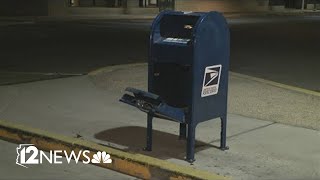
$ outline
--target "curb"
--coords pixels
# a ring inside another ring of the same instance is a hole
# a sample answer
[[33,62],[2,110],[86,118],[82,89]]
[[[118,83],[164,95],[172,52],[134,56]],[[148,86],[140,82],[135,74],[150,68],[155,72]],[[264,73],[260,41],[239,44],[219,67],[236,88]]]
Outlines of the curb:
[[[143,179],[159,179],[182,180],[217,180],[230,179],[230,178],[199,170],[190,167],[177,165],[164,160],[162,160],[139,154],[132,154],[97,144],[93,142],[52,133],[42,130],[22,125],[0,120],[0,138],[15,143],[28,143],[33,144],[40,149],[47,151],[52,150],[65,150],[69,152],[73,149],[77,154],[81,149],[91,150],[91,155],[99,151],[104,151],[111,155],[112,160],[112,164],[95,164],[95,165],[129,175]],[[83,160],[83,156],[79,158]]]
[[146,66],[149,64],[145,63],[132,63],[130,64],[124,64],[111,66],[107,66],[105,67],[99,68],[88,73],[89,76],[94,76],[100,73],[105,72],[107,73],[110,72],[114,71],[115,69],[124,68],[128,68],[138,66]]
[[310,90],[298,87],[288,85],[276,82],[269,80],[264,79],[251,76],[238,73],[232,72],[230,72],[230,74],[236,77],[238,77],[254,81],[270,85],[280,88],[285,89],[292,91],[298,92],[304,94],[320,97],[320,93],[315,91]]

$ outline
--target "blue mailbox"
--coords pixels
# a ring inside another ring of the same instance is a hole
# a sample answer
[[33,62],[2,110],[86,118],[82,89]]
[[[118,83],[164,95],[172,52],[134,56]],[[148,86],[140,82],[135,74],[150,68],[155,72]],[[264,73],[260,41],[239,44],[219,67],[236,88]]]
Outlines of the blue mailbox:
[[210,12],[206,13],[194,12],[190,13],[188,12],[164,11],[159,14],[153,22],[150,37],[150,44],[148,68],[148,92],[146,92],[132,88],[127,88],[128,94],[123,95],[120,101],[136,107],[147,113],[147,143],[146,150],[152,151],[152,121],[154,117],[175,121],[180,123],[180,130],[179,137],[182,139],[187,139],[187,152],[186,159],[190,162],[194,162],[195,131],[197,124],[205,121],[217,118],[221,118],[221,134],[220,149],[225,150],[229,148],[226,145],[227,107],[228,83],[229,59],[230,54],[229,29],[225,19],[219,12]]

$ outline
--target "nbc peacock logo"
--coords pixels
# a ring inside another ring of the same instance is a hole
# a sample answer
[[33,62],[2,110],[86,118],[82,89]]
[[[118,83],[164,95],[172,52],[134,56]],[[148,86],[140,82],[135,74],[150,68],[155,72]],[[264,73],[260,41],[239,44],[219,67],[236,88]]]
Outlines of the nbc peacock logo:
[[91,163],[97,164],[98,163],[103,163],[105,164],[112,163],[112,159],[111,159],[109,154],[108,154],[104,151],[100,152],[99,150],[97,153],[93,155],[93,157],[91,161]]

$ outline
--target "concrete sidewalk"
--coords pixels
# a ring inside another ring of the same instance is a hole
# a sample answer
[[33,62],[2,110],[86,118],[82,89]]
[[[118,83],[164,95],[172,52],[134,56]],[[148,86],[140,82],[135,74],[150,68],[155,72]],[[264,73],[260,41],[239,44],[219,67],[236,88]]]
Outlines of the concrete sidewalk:
[[[297,88],[279,84],[263,80],[260,81],[256,78],[236,73],[230,73],[228,107],[228,112],[232,114],[238,114],[247,117],[251,117],[259,119],[272,121],[295,126],[306,127],[311,129],[320,130],[320,93],[315,92],[313,91],[305,92],[305,90],[296,90]],[[144,64],[134,64],[130,65],[108,67],[95,72],[91,73],[91,77],[96,86],[109,92],[119,93],[118,97],[120,97],[126,87],[134,87],[145,90],[147,89],[147,66]]]
[[[145,89],[146,85],[146,65],[116,66],[92,73],[88,76],[82,76],[0,87],[0,119],[27,125],[59,134],[81,138],[121,149],[133,153],[140,153],[175,163],[189,166],[226,176],[230,176],[234,179],[320,179],[320,131],[279,124],[271,121],[258,120],[271,117],[288,124],[297,123],[297,119],[290,121],[293,117],[303,115],[305,121],[304,125],[317,129],[319,124],[319,97],[296,92],[255,81],[231,74],[230,82],[228,138],[227,142],[230,150],[223,152],[216,148],[219,143],[219,121],[210,121],[200,124],[197,129],[196,161],[192,166],[184,161],[185,151],[185,141],[178,140],[178,124],[171,122],[155,119],[154,124],[154,149],[151,153],[142,151],[145,141],[146,114],[117,101],[122,95],[124,87],[130,86]],[[249,118],[254,116],[263,115],[263,118]]]

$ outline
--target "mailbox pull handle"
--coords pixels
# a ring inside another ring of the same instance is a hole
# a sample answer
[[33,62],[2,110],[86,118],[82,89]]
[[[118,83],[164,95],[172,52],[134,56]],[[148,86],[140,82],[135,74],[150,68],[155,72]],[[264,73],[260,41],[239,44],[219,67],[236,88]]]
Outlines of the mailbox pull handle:
[[161,99],[158,95],[147,92],[133,88],[126,88],[126,91],[130,92],[134,95],[126,94],[124,94],[120,100],[122,102],[130,105],[133,106],[146,113],[152,114],[155,117],[165,119],[182,123],[185,123],[185,114],[184,110],[180,108],[176,108],[168,105],[164,102]]

